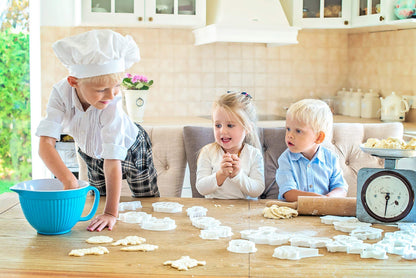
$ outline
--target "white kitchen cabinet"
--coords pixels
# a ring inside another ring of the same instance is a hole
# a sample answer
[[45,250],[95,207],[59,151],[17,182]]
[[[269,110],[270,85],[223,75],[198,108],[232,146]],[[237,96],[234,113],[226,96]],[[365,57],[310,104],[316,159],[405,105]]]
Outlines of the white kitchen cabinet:
[[353,0],[351,15],[352,19],[352,27],[370,27],[385,26],[384,30],[397,29],[416,28],[416,19],[398,19],[394,13],[394,4],[395,0]]
[[416,28],[416,19],[405,19],[399,20],[394,14],[394,0],[302,0],[280,0],[284,8],[289,21],[294,27],[317,29],[321,28],[326,29],[341,28],[350,29],[350,32],[356,32],[372,30],[375,31]]
[[81,24],[89,26],[115,26],[120,27],[124,26],[135,27],[188,27],[192,28],[205,25],[206,15],[206,4],[205,0],[83,0],[81,8],[82,12]]
[[316,29],[323,28],[329,29],[330,28],[347,28],[351,26],[351,0],[281,0],[282,6],[284,7],[289,20],[293,26],[304,28],[312,28]]

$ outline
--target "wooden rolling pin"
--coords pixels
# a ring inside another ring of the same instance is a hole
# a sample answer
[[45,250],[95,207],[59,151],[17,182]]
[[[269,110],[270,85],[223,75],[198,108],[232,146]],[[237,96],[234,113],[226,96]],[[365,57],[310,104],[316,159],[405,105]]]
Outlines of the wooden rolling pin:
[[348,216],[356,216],[356,197],[321,197],[299,196],[297,202],[291,202],[279,201],[275,200],[266,202],[266,206],[270,206],[274,205],[283,206],[289,207],[297,210],[300,215],[325,215]]

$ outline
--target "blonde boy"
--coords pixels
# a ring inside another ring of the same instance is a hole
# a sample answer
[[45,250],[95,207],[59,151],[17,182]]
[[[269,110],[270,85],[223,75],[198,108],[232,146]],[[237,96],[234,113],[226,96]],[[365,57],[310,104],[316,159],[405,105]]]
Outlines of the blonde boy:
[[132,122],[124,112],[121,101],[120,86],[124,71],[140,60],[139,50],[136,44],[130,36],[124,36],[110,30],[94,30],[67,38],[56,42],[53,46],[56,56],[69,69],[69,76],[54,85],[47,108],[47,116],[39,124],[36,135],[40,137],[39,154],[48,168],[63,184],[65,189],[71,189],[79,187],[75,177],[65,165],[55,149],[55,145],[63,130],[74,138],[79,148],[78,152],[86,163],[88,168],[88,176],[90,184],[98,188],[101,195],[107,195],[104,212],[93,219],[87,229],[91,231],[100,231],[107,227],[110,231],[116,223],[122,178],[126,178],[134,197],[154,197],[159,196],[156,171],[154,167],[150,140],[144,129]]
[[276,181],[279,187],[279,199],[284,199],[288,201],[297,201],[299,196],[325,196],[329,197],[336,196],[341,197],[346,195],[348,186],[343,177],[337,156],[329,150],[320,145],[328,134],[332,133],[333,117],[331,111],[327,104],[321,100],[311,99],[304,99],[291,105],[287,113],[286,120],[286,133],[285,140],[288,148],[282,154],[278,160],[279,167],[276,173]]

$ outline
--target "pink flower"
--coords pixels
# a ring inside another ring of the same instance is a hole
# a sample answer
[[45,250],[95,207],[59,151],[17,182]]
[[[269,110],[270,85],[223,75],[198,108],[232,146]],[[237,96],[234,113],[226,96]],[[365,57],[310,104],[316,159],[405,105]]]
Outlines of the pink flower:
[[133,76],[129,73],[128,72],[125,76],[125,77],[130,78]]
[[138,83],[136,82],[140,81],[140,76],[139,75],[135,75],[133,76],[131,81],[133,82],[131,83]]
[[142,82],[148,82],[148,79],[144,76],[139,76],[139,80]]

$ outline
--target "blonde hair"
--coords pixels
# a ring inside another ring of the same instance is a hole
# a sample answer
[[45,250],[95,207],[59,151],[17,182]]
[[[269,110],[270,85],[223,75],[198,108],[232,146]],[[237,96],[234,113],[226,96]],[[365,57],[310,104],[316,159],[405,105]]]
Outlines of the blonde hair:
[[84,78],[78,78],[78,85],[84,84],[86,83],[90,84],[99,85],[108,82],[121,82],[125,75],[125,73],[121,72],[119,73],[114,73],[96,76]]
[[251,100],[251,96],[246,93],[235,93],[233,92],[224,94],[218,99],[214,102],[213,106],[213,110],[221,108],[228,113],[236,117],[237,121],[242,125],[246,132],[246,136],[244,142],[249,144],[261,150],[261,146],[258,134],[256,123],[257,119],[256,110],[254,105]]
[[331,135],[333,123],[333,116],[331,111],[328,105],[323,101],[316,99],[304,99],[295,103],[290,106],[287,112],[286,118],[295,119],[311,127],[316,134],[323,131],[327,137]]

